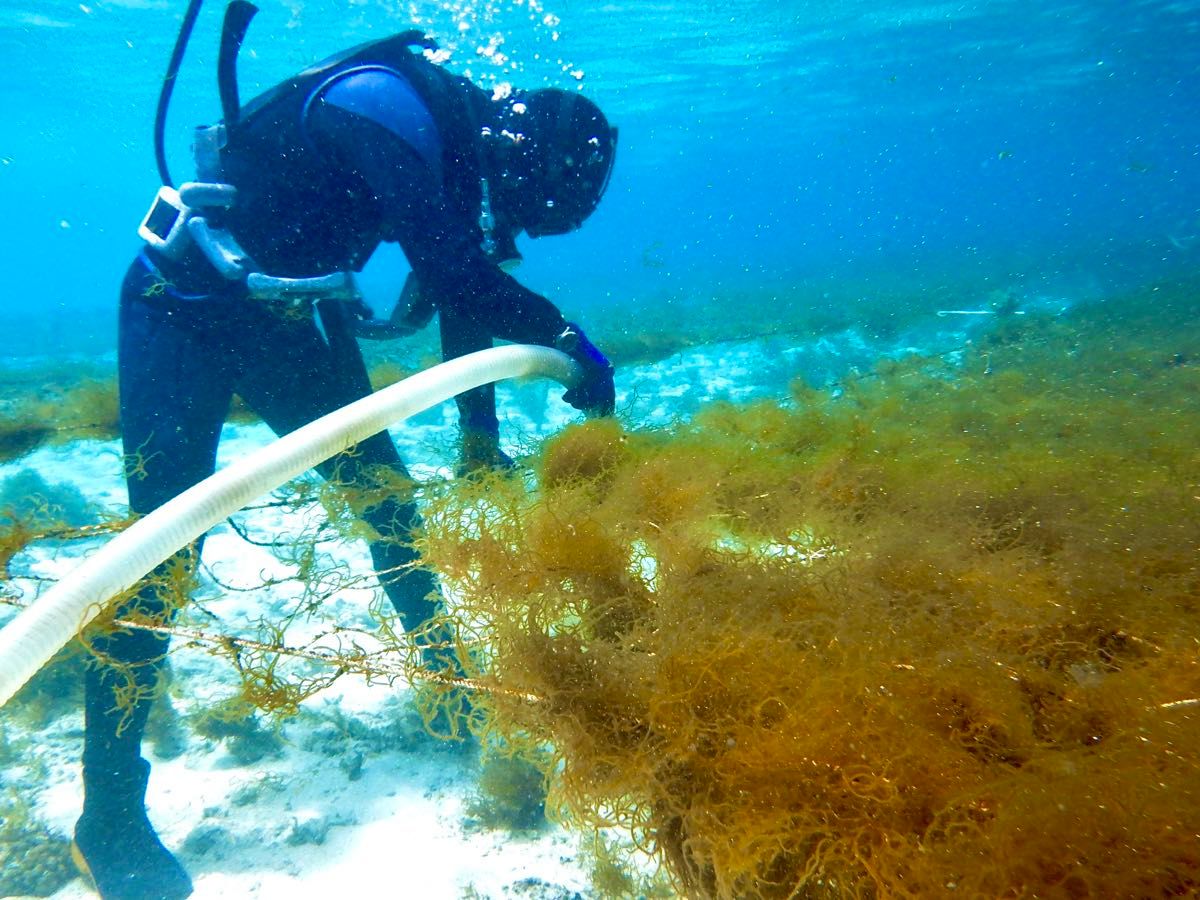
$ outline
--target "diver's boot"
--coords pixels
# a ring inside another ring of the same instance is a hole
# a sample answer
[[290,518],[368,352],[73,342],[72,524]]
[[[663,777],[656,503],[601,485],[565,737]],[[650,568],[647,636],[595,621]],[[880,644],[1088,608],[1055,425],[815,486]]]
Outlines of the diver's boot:
[[74,862],[104,900],[181,900],[192,893],[192,883],[184,869],[161,842],[146,815],[144,798],[150,767],[148,761],[138,758],[131,770],[108,771],[84,770],[85,800],[82,814],[76,825],[71,849]]

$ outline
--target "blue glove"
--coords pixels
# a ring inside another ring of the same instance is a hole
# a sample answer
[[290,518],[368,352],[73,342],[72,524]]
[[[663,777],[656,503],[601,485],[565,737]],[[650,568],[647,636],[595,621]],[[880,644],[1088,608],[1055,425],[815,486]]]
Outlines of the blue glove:
[[583,377],[577,385],[564,393],[563,398],[567,403],[591,416],[611,416],[615,408],[614,367],[600,350],[589,340],[578,325],[567,321],[565,330],[555,339],[555,346],[576,361],[583,370]]

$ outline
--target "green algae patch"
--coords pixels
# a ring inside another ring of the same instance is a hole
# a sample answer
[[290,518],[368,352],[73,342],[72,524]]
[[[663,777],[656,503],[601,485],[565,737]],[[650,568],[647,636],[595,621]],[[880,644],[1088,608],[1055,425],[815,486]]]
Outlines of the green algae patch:
[[480,733],[543,761],[551,815],[584,828],[623,827],[668,870],[677,890],[690,897],[751,898],[846,896],[1171,896],[1200,892],[1200,332],[1194,294],[1163,290],[1127,304],[1095,307],[1064,319],[1015,318],[950,364],[933,358],[894,362],[833,391],[795,387],[790,403],[714,407],[671,431],[642,433],[600,421],[573,428],[545,444],[535,491],[510,478],[431,489],[423,552],[457,593],[463,669],[483,688],[474,698]]
[[46,897],[55,894],[79,875],[71,860],[69,839],[55,832],[34,816],[12,790],[0,798],[0,897]]
[[63,381],[32,387],[0,403],[0,462],[16,459],[42,445],[89,439],[110,439],[118,433],[118,406],[115,379],[71,379],[63,372]]
[[497,748],[493,748],[481,760],[475,791],[465,806],[471,827],[492,830],[503,830],[518,834],[534,834],[546,826],[545,811],[544,775],[534,764],[524,758],[506,755]]

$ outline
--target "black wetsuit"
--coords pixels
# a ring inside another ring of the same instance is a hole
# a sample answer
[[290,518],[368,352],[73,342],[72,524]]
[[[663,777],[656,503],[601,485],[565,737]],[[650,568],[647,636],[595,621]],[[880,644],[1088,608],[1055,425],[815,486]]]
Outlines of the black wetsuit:
[[[501,271],[480,246],[480,128],[488,117],[489,94],[427,62],[398,38],[356,48],[339,59],[300,74],[247,105],[221,153],[224,179],[238,188],[237,202],[224,221],[260,270],[274,276],[305,277],[361,267],[382,240],[399,242],[440,318],[445,356],[451,357],[491,345],[492,337],[549,345],[565,326],[557,308]],[[119,354],[121,418],[131,509],[145,514],[213,472],[221,426],[235,392],[277,433],[285,433],[370,391],[350,312],[338,300],[299,310],[248,297],[244,285],[224,280],[195,250],[176,263],[147,248],[130,267],[121,292]],[[149,703],[141,702],[128,714],[117,711],[115,691],[125,687],[124,678],[106,666],[94,666],[86,681],[85,806],[76,837],[89,861],[138,849],[104,844],[106,832],[125,843],[144,820],[142,801],[147,769],[139,754]],[[385,498],[363,516],[381,537],[370,546],[377,571],[394,571],[415,559],[404,540],[417,521],[412,503]],[[103,637],[97,647],[132,668],[147,693],[155,682],[168,639],[145,631]],[[428,571],[410,568],[380,579],[408,628],[431,616],[437,601],[436,583]],[[370,486],[373,465],[404,468],[387,433],[379,433],[348,454],[322,465],[321,473],[358,486]],[[492,392],[484,389],[463,400],[469,427],[496,431]],[[145,589],[130,603],[154,614],[165,604],[153,589]],[[121,828],[122,816],[138,821]]]

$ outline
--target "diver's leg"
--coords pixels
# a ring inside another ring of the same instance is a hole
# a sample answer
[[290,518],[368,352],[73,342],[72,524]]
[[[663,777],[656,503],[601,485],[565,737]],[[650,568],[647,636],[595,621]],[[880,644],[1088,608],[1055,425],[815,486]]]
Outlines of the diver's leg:
[[[255,330],[261,364],[245,368],[236,386],[238,394],[279,434],[287,433],[331,411],[367,395],[371,389],[362,357],[341,305],[329,300],[322,304],[325,340],[310,322],[274,319]],[[407,480],[408,474],[387,432],[381,432],[317,467],[322,475],[333,482],[380,495],[378,500],[365,505],[362,516],[378,536],[368,544],[381,584],[407,630],[418,628],[439,610],[439,598],[435,575],[421,566],[410,539],[420,520],[414,500],[395,493],[377,473],[379,466]]]
[[[457,395],[455,399],[459,410],[460,424],[460,459],[455,471],[459,476],[486,469],[511,469],[516,464],[499,449],[499,424],[496,408],[495,385],[490,383]],[[480,350],[490,348],[493,344],[491,336],[469,314],[453,310],[442,310],[439,321],[443,358],[449,360]]]
[[[159,840],[145,813],[145,793],[150,766],[141,756],[141,741],[169,639],[146,631],[128,630],[95,637],[92,644],[98,655],[85,674],[84,808],[75,830],[75,850],[104,897],[116,900],[160,900],[186,897],[191,891],[191,880]],[[213,469],[219,429],[229,402],[229,384],[223,383],[213,351],[166,316],[167,299],[155,306],[145,294],[152,281],[143,267],[133,266],[122,288],[119,346],[119,377],[122,431],[131,510],[145,514],[209,474]],[[117,614],[169,618],[174,601],[151,580]],[[197,547],[160,566],[156,575],[182,563],[184,572],[199,551]]]
[[416,504],[403,485],[397,490],[397,480],[402,484],[410,478],[389,437],[381,433],[368,438],[347,453],[337,456],[318,467],[324,477],[353,491],[364,491],[368,499],[362,508],[362,518],[371,528],[376,537],[368,542],[375,571],[392,605],[407,631],[418,629],[441,611],[441,597],[434,573],[422,566],[418,552],[412,547],[412,535],[422,526]]

